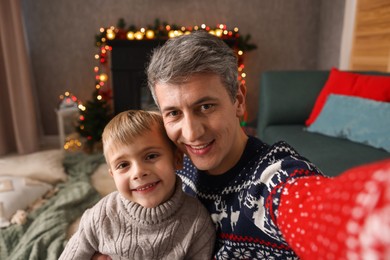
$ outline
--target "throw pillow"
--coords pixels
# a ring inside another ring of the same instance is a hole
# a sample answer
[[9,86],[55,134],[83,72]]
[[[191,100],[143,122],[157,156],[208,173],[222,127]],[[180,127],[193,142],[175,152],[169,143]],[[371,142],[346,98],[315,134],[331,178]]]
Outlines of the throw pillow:
[[307,128],[307,131],[319,133],[330,136],[349,139],[349,140],[365,144],[378,148],[382,148],[389,152],[390,152],[390,103],[375,101],[370,99],[330,94],[326,103],[316,121]]
[[320,93],[315,103],[309,118],[305,122],[306,126],[310,125],[316,120],[324,105],[329,94],[336,94],[361,97],[381,101],[390,102],[390,76],[371,75],[367,75],[349,72],[340,71],[336,68],[332,68],[327,81]]
[[10,221],[13,215],[19,210],[24,210],[38,199],[40,198],[53,187],[49,184],[41,182],[27,178],[11,176],[0,176],[0,227],[6,227],[10,225]]
[[50,150],[42,151],[25,155],[21,155],[8,157],[0,159],[0,176],[16,176],[27,177],[52,184],[65,181],[67,180],[67,175],[65,172],[63,165],[64,151],[59,149]]

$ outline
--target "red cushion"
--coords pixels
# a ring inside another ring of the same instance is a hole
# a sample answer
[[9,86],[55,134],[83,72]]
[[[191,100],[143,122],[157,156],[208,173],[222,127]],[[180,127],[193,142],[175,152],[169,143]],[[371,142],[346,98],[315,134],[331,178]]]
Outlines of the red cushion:
[[329,77],[324,87],[321,91],[316,101],[312,111],[309,117],[305,122],[306,126],[311,125],[316,119],[323,107],[329,94],[334,94],[354,96],[371,99],[379,101],[390,102],[390,76],[366,75],[356,73],[340,71],[333,67],[330,72]]

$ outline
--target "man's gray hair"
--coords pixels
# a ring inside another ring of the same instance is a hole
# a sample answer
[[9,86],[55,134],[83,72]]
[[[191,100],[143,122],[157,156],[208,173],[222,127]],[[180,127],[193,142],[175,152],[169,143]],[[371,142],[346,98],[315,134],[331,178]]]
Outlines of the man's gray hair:
[[238,87],[237,57],[232,49],[221,39],[205,31],[199,30],[188,34],[169,39],[164,45],[155,49],[152,54],[147,70],[148,85],[156,104],[158,105],[155,93],[155,87],[157,83],[170,84],[179,84],[186,81],[187,79],[196,74],[201,74],[208,73],[218,75],[226,88],[230,97],[234,102]]

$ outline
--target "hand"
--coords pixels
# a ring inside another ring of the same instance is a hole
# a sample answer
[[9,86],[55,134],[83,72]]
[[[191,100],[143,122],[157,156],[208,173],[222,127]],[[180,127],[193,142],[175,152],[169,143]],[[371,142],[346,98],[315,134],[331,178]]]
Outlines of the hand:
[[92,260],[112,260],[111,257],[107,256],[108,255],[104,255],[98,252],[96,252],[91,259]]

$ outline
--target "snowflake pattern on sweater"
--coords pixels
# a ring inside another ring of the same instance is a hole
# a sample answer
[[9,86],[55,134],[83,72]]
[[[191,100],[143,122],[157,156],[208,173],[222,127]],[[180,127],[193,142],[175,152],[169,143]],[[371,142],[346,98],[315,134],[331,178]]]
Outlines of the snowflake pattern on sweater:
[[270,146],[253,137],[249,137],[244,152],[239,161],[232,169],[222,175],[212,176],[196,169],[189,159],[185,158],[184,169],[178,172],[183,181],[183,188],[185,192],[197,197],[205,206],[209,212],[216,227],[217,237],[215,248],[215,259],[297,259],[296,253],[288,246],[275,222],[275,216],[277,216],[282,188],[287,181],[304,176],[323,175],[312,163],[299,155],[291,146],[284,142],[280,142]]

